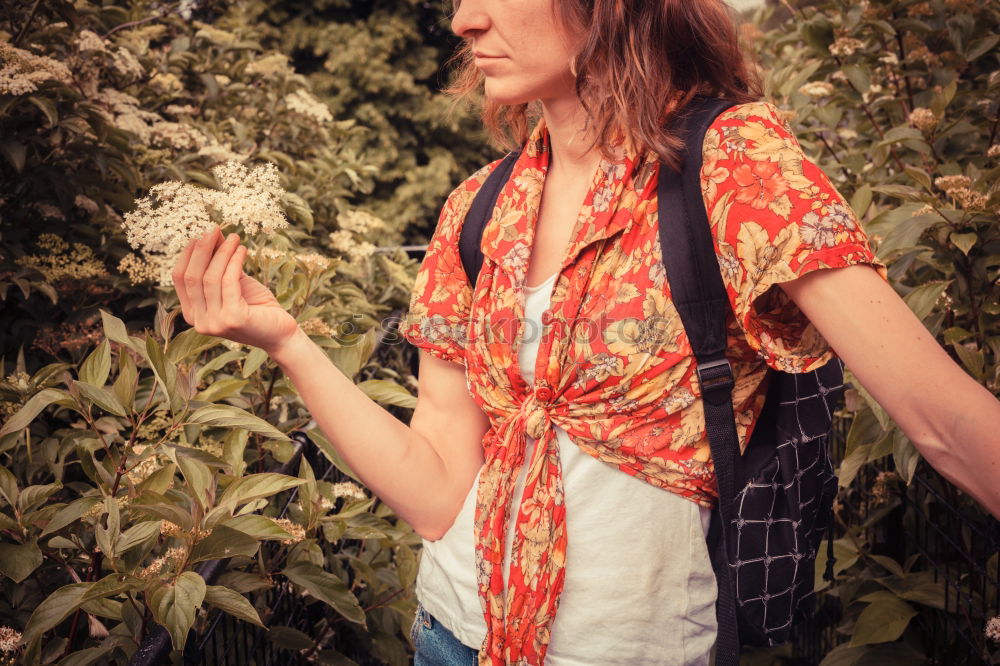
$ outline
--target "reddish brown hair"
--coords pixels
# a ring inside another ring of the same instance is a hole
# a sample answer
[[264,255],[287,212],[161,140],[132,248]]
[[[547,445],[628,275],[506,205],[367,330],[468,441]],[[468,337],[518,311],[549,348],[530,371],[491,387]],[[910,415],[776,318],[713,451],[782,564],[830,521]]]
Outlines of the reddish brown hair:
[[[553,0],[557,21],[573,35],[581,35],[581,46],[575,57],[576,89],[604,158],[613,159],[611,149],[620,133],[632,146],[655,151],[666,164],[678,169],[681,144],[665,127],[696,93],[729,99],[738,104],[760,100],[763,95],[759,74],[741,47],[735,21],[735,12],[722,0]],[[448,62],[454,69],[453,78],[443,92],[453,97],[453,107],[470,96],[477,97],[481,118],[491,144],[506,151],[522,147],[541,108],[527,104],[503,105],[482,96],[483,74],[475,65],[470,40],[466,40]],[[454,11],[462,0],[453,0]]]

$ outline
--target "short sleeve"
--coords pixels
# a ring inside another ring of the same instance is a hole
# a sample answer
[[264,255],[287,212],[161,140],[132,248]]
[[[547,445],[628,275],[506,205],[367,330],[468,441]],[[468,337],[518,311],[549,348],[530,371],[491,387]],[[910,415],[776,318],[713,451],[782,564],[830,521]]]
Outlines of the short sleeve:
[[717,117],[705,135],[703,149],[702,186],[722,273],[737,322],[751,348],[771,367],[786,372],[807,372],[820,367],[836,354],[794,302],[775,284],[790,281],[812,271],[863,263],[871,265],[883,280],[888,280],[885,264],[875,256],[858,218],[822,170],[805,156],[789,125],[770,102],[752,102],[735,106]]
[[424,349],[437,358],[465,365],[465,353],[467,346],[467,331],[472,298],[472,287],[460,259],[459,242],[462,225],[476,193],[490,172],[500,159],[480,169],[451,192],[442,208],[436,227],[429,242],[424,258],[418,270],[410,297],[409,307],[401,322],[400,330],[404,338],[416,347]]

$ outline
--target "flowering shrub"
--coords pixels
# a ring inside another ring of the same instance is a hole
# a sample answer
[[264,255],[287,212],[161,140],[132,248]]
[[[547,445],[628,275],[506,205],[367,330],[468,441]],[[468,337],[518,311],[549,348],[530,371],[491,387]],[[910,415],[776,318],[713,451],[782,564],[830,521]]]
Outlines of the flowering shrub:
[[[886,0],[791,2],[762,9],[746,31],[767,72],[769,93],[806,148],[849,199],[870,234],[877,254],[888,263],[890,282],[958,364],[995,394],[1000,392],[1000,126],[1000,8],[994,3],[953,0],[902,3]],[[842,524],[845,535],[837,541],[836,583],[824,582],[825,548],[818,554],[816,587],[844,609],[838,630],[848,641],[830,653],[822,664],[923,660],[922,642],[933,613],[951,612],[987,655],[1000,656],[984,634],[986,619],[962,614],[953,597],[946,606],[944,589],[929,563],[913,556],[902,563],[875,551],[864,535],[883,527],[887,515],[901,503],[900,494],[911,492],[920,457],[915,447],[855,380],[843,414],[852,418],[845,457],[838,469],[842,494],[834,508],[867,502],[878,506],[868,525]],[[861,469],[889,457],[896,471],[877,474],[868,498],[846,494]],[[993,520],[969,498],[956,491],[957,508],[975,524]],[[985,567],[997,572],[997,554]],[[969,600],[979,593],[968,589]]]
[[[205,628],[207,612],[227,612],[253,624],[266,619],[272,641],[289,649],[306,648],[326,659],[364,656],[392,663],[405,661],[418,536],[361,487],[315,427],[289,382],[260,350],[176,329],[177,301],[168,280],[171,253],[211,219],[247,232],[247,272],[268,286],[344,373],[401,419],[414,407],[408,356],[381,325],[406,306],[416,263],[401,251],[377,249],[401,241],[402,230],[357,204],[372,188],[375,169],[357,148],[368,129],[328,105],[286,55],[269,48],[263,5],[215,6],[201,2],[108,4],[82,0],[69,21],[46,3],[11,10],[0,36],[0,313],[0,531],[0,652],[23,663],[124,663],[158,623],[169,630],[174,649]],[[323,625],[305,639],[268,616],[264,593],[278,581],[290,581],[302,604],[328,606]],[[331,480],[317,480],[308,462],[276,475],[294,452],[288,433],[304,429],[339,470]],[[231,557],[222,578],[208,585],[194,569],[203,561]]]

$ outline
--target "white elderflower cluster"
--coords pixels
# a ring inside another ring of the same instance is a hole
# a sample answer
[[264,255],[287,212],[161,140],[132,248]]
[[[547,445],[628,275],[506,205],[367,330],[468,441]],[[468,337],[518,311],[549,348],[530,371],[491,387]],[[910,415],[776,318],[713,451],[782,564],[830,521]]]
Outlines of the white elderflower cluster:
[[162,121],[156,123],[152,126],[150,135],[151,141],[154,145],[170,147],[180,150],[199,150],[207,145],[209,141],[207,137],[194,127],[180,123]]
[[89,51],[106,52],[105,42],[100,36],[93,32],[85,29],[80,31],[76,40],[76,46],[79,51]]
[[288,58],[283,54],[279,53],[275,53],[249,63],[244,70],[246,74],[254,74],[266,76],[276,74],[290,74],[294,71],[288,66]]
[[136,56],[127,47],[120,47],[113,53],[111,65],[116,72],[124,77],[131,79],[139,78],[145,75],[145,69]]
[[303,89],[300,89],[285,96],[283,100],[288,108],[290,110],[310,118],[320,123],[332,122],[333,118],[328,106]]
[[330,265],[330,259],[314,252],[307,253],[299,253],[294,256],[296,261],[308,274],[319,274],[326,270]]
[[353,482],[346,481],[333,484],[332,489],[332,493],[335,498],[344,497],[358,499],[367,499],[367,496],[362,488]]
[[994,616],[988,621],[984,632],[987,638],[996,642],[1000,642],[1000,616]]
[[385,228],[385,223],[381,219],[367,212],[357,210],[342,213],[338,215],[337,220],[339,227],[346,230],[362,234],[367,233],[374,229]]
[[140,251],[137,259],[130,260],[119,268],[134,278],[148,278],[155,270],[160,270],[160,283],[165,286],[170,285],[169,268],[190,240],[207,232],[217,222],[222,226],[234,225],[242,228],[248,236],[260,232],[271,233],[288,225],[280,204],[283,193],[277,169],[271,162],[249,169],[236,162],[227,162],[213,168],[212,172],[223,190],[212,190],[185,183],[174,181],[154,185],[147,196],[137,201],[136,209],[126,214],[122,224],[129,244]]
[[833,42],[829,48],[830,53],[835,56],[849,56],[853,54],[864,47],[864,43],[856,38],[846,37],[840,37]]
[[372,243],[365,241],[357,241],[354,237],[353,232],[344,229],[340,229],[329,234],[330,241],[334,249],[343,253],[352,259],[358,260],[372,255],[376,248]]
[[38,84],[48,81],[56,81],[68,85],[72,80],[72,74],[66,66],[51,58],[35,55],[25,50],[15,47],[4,41],[0,41],[0,94],[21,95],[36,91]]
[[831,95],[835,89],[829,82],[819,81],[814,82],[810,82],[802,86],[797,91],[812,98],[818,98]]
[[913,109],[908,117],[909,124],[923,132],[929,132],[936,128],[939,121],[931,109],[924,107],[918,107]]
[[21,642],[22,637],[20,632],[8,626],[4,626],[0,628],[0,652],[7,653],[13,652],[17,650]]

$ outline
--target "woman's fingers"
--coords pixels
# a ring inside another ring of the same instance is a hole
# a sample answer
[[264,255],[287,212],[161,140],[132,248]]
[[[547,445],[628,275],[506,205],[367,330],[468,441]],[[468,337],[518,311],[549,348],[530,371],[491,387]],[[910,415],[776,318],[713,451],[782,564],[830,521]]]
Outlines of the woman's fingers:
[[219,228],[216,226],[197,240],[182,279],[191,305],[196,324],[205,316],[207,308],[203,284],[204,275],[221,235]]
[[238,314],[242,297],[241,280],[243,273],[243,265],[248,249],[242,245],[238,245],[228,262],[222,280],[222,310],[230,315]]
[[186,270],[197,239],[192,239],[180,254],[178,259],[172,272],[173,283],[181,305],[184,318],[188,325],[193,326],[195,322],[191,304],[184,283],[184,275]]
[[221,319],[223,303],[222,288],[224,274],[234,252],[239,246],[239,235],[234,233],[228,236],[215,251],[205,271],[202,282],[205,301],[208,314],[210,320],[217,320]]

